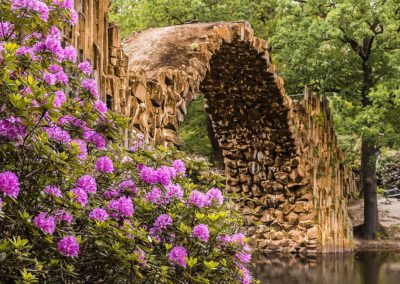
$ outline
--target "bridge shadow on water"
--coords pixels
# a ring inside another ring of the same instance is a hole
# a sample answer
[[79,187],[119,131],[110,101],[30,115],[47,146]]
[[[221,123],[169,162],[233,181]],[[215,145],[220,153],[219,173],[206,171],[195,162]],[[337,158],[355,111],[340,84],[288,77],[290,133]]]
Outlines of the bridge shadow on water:
[[258,254],[253,256],[251,267],[255,277],[260,280],[263,284],[353,284],[400,284],[400,252],[395,252],[369,251],[367,252],[362,252],[343,254],[331,254],[318,256],[312,259],[289,255],[288,256],[268,255]]

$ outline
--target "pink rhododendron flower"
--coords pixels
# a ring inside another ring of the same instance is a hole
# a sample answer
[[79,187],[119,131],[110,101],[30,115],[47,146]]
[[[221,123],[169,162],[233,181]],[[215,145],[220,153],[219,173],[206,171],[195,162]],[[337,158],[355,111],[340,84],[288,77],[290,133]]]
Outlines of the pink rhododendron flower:
[[53,4],[54,4],[60,7],[61,8],[65,8],[70,10],[74,8],[74,1],[72,0],[53,0]]
[[96,208],[92,210],[89,215],[89,218],[92,219],[100,221],[105,221],[108,217],[109,216],[105,209],[100,208]]
[[16,52],[15,51],[15,55],[20,56],[24,55],[27,56],[29,55],[30,59],[36,61],[34,60],[38,60],[38,58],[35,53],[33,48],[32,47],[24,46],[20,46]]
[[61,195],[61,189],[59,187],[52,185],[48,185],[50,186],[47,186],[44,190],[45,193],[51,195],[58,197],[61,197],[62,193]]
[[176,173],[181,174],[184,176],[185,176],[186,169],[184,164],[182,160],[175,160],[174,159],[173,164],[172,164],[176,171]]
[[57,81],[58,82],[63,84],[66,85],[69,81],[68,77],[65,72],[61,71],[57,73],[56,72],[55,77]]
[[236,252],[235,257],[243,263],[249,263],[251,259],[251,254],[247,253],[243,251],[241,251],[237,253]]
[[88,175],[83,175],[77,180],[76,185],[78,187],[84,190],[88,193],[96,193],[97,187],[96,181],[92,176]]
[[33,220],[33,223],[40,229],[45,233],[52,235],[54,233],[56,226],[55,219],[56,218],[52,216],[48,216],[47,213],[43,212],[42,212],[36,216]]
[[200,225],[196,225],[193,229],[192,234],[193,237],[198,238],[205,242],[207,242],[209,238],[209,231],[207,225],[203,224],[198,224]]
[[161,195],[162,193],[160,188],[154,187],[150,191],[146,193],[146,200],[147,202],[151,202],[155,204],[160,204],[162,200],[161,199]]
[[158,216],[153,225],[153,228],[150,229],[150,233],[154,234],[158,234],[162,232],[163,230],[172,225],[173,221],[172,217],[168,214],[163,214],[159,216]]
[[87,204],[88,200],[87,192],[83,189],[78,187],[71,190],[71,192],[75,195],[74,198],[76,201],[77,202],[83,206],[85,206]]
[[186,262],[185,257],[189,256],[188,255],[186,249],[182,246],[177,246],[173,248],[172,248],[168,255],[170,262],[173,262],[171,263],[176,264],[184,268],[186,268],[187,263]]
[[53,127],[46,128],[46,130],[45,130],[49,137],[50,138],[59,143],[69,143],[71,140],[70,134],[68,132],[57,126],[53,126]]
[[69,213],[64,210],[58,210],[55,215],[57,221],[59,222],[63,221],[69,224],[71,224],[73,221],[73,216]]
[[0,21],[0,39],[4,40],[9,39],[15,38],[14,28],[14,24],[11,23],[7,21]]
[[107,107],[105,103],[99,100],[98,99],[95,103],[95,109],[101,113],[102,114],[106,113],[107,111]]
[[103,197],[105,199],[111,199],[116,197],[119,196],[120,192],[118,190],[114,189],[109,189],[105,191],[104,190]]
[[167,202],[171,201],[169,200],[173,198],[179,199],[182,199],[183,195],[184,194],[182,189],[179,184],[171,184],[166,187],[166,191],[165,198]]
[[113,167],[113,163],[111,159],[110,158],[106,156],[101,156],[103,157],[98,158],[96,162],[96,170],[103,173],[112,173],[114,169]]
[[129,191],[131,193],[136,193],[137,191],[137,189],[135,183],[131,180],[125,180],[120,183],[118,187],[121,191]]
[[40,17],[43,21],[47,21],[49,18],[49,9],[47,5],[41,1],[39,0],[11,0],[11,9],[12,11],[25,10],[32,10],[39,13]]
[[206,195],[202,192],[195,190],[193,190],[188,199],[188,203],[194,205],[199,208],[203,208],[205,206],[209,205],[209,201]]
[[122,196],[117,200],[111,200],[108,205],[109,209],[115,211],[121,215],[125,217],[130,217],[133,215],[134,211],[134,210],[131,198],[129,197]]
[[67,46],[66,46],[63,52],[63,58],[72,62],[76,62],[77,55],[76,50],[73,46],[69,45]]
[[82,160],[86,160],[88,154],[87,150],[87,146],[85,142],[85,141],[78,139],[73,139],[75,140],[71,140],[71,144],[73,142],[77,144],[78,144],[79,150],[79,155],[78,153],[77,157]]
[[97,88],[97,84],[95,80],[93,79],[87,79],[83,81],[82,82],[82,87],[91,93],[94,97],[98,99],[99,97]]
[[81,62],[78,66],[81,71],[85,74],[89,76],[91,75],[92,71],[92,66],[90,62],[88,61],[83,61],[85,62]]
[[5,171],[0,173],[0,192],[3,192],[5,196],[9,196],[13,198],[17,198],[20,190],[20,187],[18,178],[16,174],[10,171]]
[[64,92],[60,90],[56,91],[55,93],[53,106],[57,108],[61,107],[61,106],[67,99]]
[[0,119],[0,137],[5,138],[9,140],[16,141],[22,140],[23,138],[26,134],[26,127],[21,125],[21,120],[12,116],[11,117]]
[[206,194],[207,197],[209,202],[211,203],[215,200],[219,205],[222,205],[223,203],[223,196],[221,191],[217,188],[211,188]]
[[74,257],[78,256],[79,250],[79,244],[77,240],[74,236],[64,236],[59,242],[57,246],[57,250],[62,254],[68,257]]

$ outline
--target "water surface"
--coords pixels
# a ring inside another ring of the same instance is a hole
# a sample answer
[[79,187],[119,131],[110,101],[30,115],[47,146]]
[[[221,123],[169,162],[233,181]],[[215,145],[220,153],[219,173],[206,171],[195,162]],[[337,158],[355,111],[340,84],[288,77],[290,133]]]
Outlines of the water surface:
[[387,252],[371,251],[343,254],[332,254],[319,256],[314,259],[308,259],[294,256],[258,255],[254,255],[252,261],[252,270],[256,278],[260,280],[263,284],[353,284],[400,284],[400,252]]

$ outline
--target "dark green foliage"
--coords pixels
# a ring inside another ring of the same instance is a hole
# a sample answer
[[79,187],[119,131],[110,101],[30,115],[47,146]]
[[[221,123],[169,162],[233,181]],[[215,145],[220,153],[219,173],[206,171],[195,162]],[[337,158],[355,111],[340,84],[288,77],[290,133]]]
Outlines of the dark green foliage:
[[213,157],[213,151],[208,135],[207,131],[206,114],[204,110],[204,95],[199,94],[196,100],[192,101],[188,108],[188,113],[183,124],[180,126],[179,133],[179,137],[181,141],[181,150],[190,153],[194,154],[209,157],[211,161]]

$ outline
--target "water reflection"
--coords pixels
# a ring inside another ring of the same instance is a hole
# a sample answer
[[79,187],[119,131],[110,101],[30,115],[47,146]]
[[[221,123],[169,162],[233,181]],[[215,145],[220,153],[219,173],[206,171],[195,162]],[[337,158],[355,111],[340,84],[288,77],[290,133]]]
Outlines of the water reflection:
[[264,284],[346,284],[400,284],[400,252],[385,252],[371,251],[369,252],[360,252],[352,254],[333,254],[321,256],[313,259],[302,258],[298,256],[254,255],[252,263],[252,269],[255,276]]

